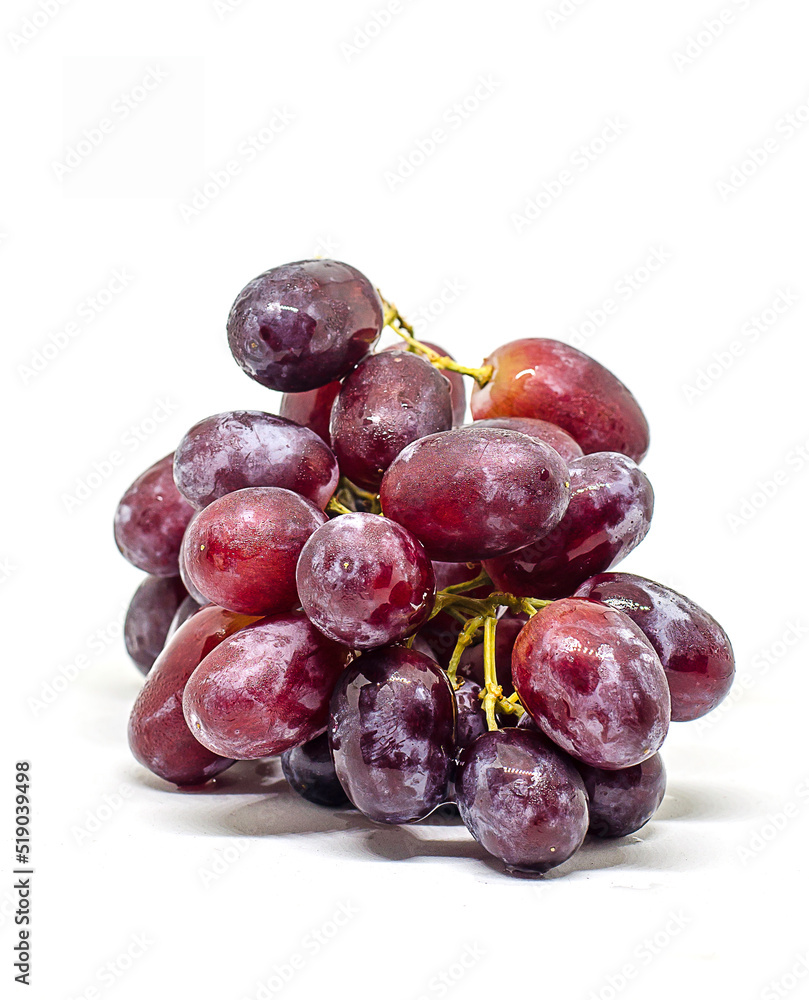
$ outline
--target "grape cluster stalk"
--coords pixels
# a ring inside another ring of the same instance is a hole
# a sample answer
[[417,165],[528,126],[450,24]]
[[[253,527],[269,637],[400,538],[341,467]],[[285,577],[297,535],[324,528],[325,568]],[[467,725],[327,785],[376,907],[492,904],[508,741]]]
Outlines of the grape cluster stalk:
[[[667,586],[614,568],[640,545],[652,526],[655,492],[641,465],[649,447],[649,427],[638,401],[614,374],[586,354],[551,338],[523,338],[499,346],[475,368],[461,364],[439,345],[425,342],[361,271],[343,262],[319,259],[276,266],[249,282],[234,301],[226,324],[229,347],[238,366],[260,386],[283,393],[278,414],[239,409],[203,417],[125,492],[114,517],[115,541],[124,558],[147,575],[132,597],[125,625],[125,647],[146,679],[129,718],[129,745],[140,764],[177,788],[207,788],[236,761],[279,757],[290,789],[321,808],[357,809],[373,823],[421,823],[449,809],[509,874],[535,878],[571,859],[588,837],[624,837],[649,823],[665,796],[666,772],[659,752],[672,724],[702,718],[726,697],[736,672],[730,639],[709,612]],[[383,327],[396,333],[403,343],[377,349]]]

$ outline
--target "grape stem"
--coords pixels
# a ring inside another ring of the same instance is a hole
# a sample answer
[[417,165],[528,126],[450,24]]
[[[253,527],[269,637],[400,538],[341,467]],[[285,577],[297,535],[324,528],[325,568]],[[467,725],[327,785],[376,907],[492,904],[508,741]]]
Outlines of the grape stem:
[[326,510],[333,513],[342,514],[349,514],[353,512],[338,500],[336,495],[332,496],[327,505]]
[[494,370],[492,365],[485,365],[479,368],[472,368],[461,365],[449,357],[441,355],[416,339],[412,325],[407,322],[399,312],[396,306],[389,302],[379,293],[383,304],[384,312],[384,325],[388,326],[396,333],[405,340],[410,350],[421,355],[438,369],[443,370],[450,370],[475,379],[479,386],[483,387],[491,380]]

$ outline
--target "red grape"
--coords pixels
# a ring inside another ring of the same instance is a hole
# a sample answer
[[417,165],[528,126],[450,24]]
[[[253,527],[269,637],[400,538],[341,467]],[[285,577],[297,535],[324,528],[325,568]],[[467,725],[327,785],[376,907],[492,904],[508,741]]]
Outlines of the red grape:
[[567,507],[569,493],[568,466],[551,447],[513,431],[470,427],[431,435],[409,444],[391,465],[382,482],[380,497],[385,515],[405,526],[421,541],[431,559],[464,562],[501,555],[531,543],[558,525]]
[[514,727],[484,734],[463,752],[456,782],[456,799],[465,825],[486,850],[503,861],[510,873],[530,875],[541,874],[564,863],[577,851],[586,836],[588,823],[587,796],[581,778],[573,767],[558,754],[550,750],[542,738],[528,730]]
[[640,462],[649,448],[649,429],[646,419],[633,395],[612,373],[586,354],[556,340],[531,338],[511,342],[495,350],[484,363],[495,368],[491,378],[483,387],[476,386],[472,391],[471,408],[474,419],[498,417],[530,417],[545,420],[566,430],[587,454],[602,451],[618,451]]
[[496,428],[514,431],[525,434],[549,445],[557,451],[564,460],[569,463],[583,456],[584,452],[578,444],[568,433],[557,426],[546,421],[524,417],[501,417],[497,418],[478,420],[467,426]]
[[331,807],[348,806],[350,802],[338,779],[326,732],[308,742],[284,752],[281,759],[283,774],[290,786],[305,799],[319,805]]
[[196,509],[202,509],[218,498],[243,488],[265,486],[284,488],[302,495],[323,510],[336,489],[339,477],[337,461],[331,449],[312,431],[288,420],[259,411],[238,410],[214,415],[199,422],[185,435],[174,455],[174,478],[179,491]]
[[590,579],[579,588],[575,595],[598,601],[626,614],[639,626],[659,655],[670,687],[673,721],[688,721],[700,718],[717,706],[731,689],[735,672],[735,660],[730,640],[716,620],[692,601],[673,590],[645,578],[625,573],[605,573]]
[[437,369],[418,355],[404,351],[372,355],[363,361],[344,381],[331,413],[331,441],[342,472],[351,482],[370,490],[377,490],[385,471],[405,446],[417,439],[452,427],[452,412],[449,382]]
[[[466,411],[466,384],[464,376],[460,373],[449,369],[442,369],[441,373],[447,378],[450,384],[450,391],[453,419],[453,426],[459,426],[463,424]],[[423,346],[431,349],[443,357],[448,357],[453,360],[453,356],[443,348],[428,341],[421,340],[420,342]],[[387,352],[406,349],[404,345],[395,344],[382,349]]]
[[220,644],[197,667],[185,687],[183,709],[188,726],[200,743],[214,753],[238,759],[251,759],[275,755],[311,740],[326,729],[329,700],[336,681],[349,659],[351,651],[327,638],[314,627],[301,610],[270,617],[243,629]]
[[114,520],[114,533],[117,546],[127,560],[143,571],[155,576],[177,576],[179,572],[179,554],[184,532],[195,510],[181,495],[175,485],[172,471],[173,454],[161,459],[135,480],[124,494],[117,508]]
[[382,646],[412,634],[425,622],[432,608],[435,594],[435,580],[432,566],[419,542],[404,528],[394,522],[369,513],[349,513],[327,522],[311,535],[302,550],[297,569],[297,586],[303,608],[317,627],[333,639],[358,649]]
[[224,758],[206,749],[194,738],[185,721],[182,709],[182,696],[188,679],[204,657],[228,636],[254,622],[255,618],[235,614],[213,606],[202,610],[178,629],[157,659],[134,705],[129,722],[129,744],[136,759],[149,770],[168,781],[181,785],[200,785],[231,765],[233,760]]
[[192,583],[211,602],[236,612],[259,615],[289,610],[299,605],[295,576],[297,560],[307,539],[321,525],[327,521],[326,515],[307,500],[287,490],[270,487],[255,487],[234,492],[220,498],[198,513],[189,526],[183,544],[183,559]]
[[586,599],[568,598],[544,607],[525,625],[516,640],[512,658],[513,682],[523,705],[547,736],[579,761],[609,770],[630,767],[657,753],[666,735],[670,719],[670,697],[665,674],[656,652],[638,626],[626,615]]
[[562,520],[555,529],[537,541],[515,553],[486,562],[485,567],[496,586],[506,592],[549,599],[570,596],[579,584],[593,574],[610,568],[626,557],[645,537],[650,527],[654,504],[654,494],[649,480],[633,460],[619,453],[594,453],[570,463],[570,503]]
[[228,340],[233,357],[248,375],[266,387],[284,392],[299,392],[314,389],[345,376],[376,343],[383,325],[383,308],[376,290],[362,273],[346,264],[326,259],[295,262],[271,269],[253,280],[242,290],[233,305],[228,320]]
[[287,393],[283,395],[279,411],[281,416],[315,432],[330,447],[329,426],[332,406],[341,388],[341,381],[334,381],[313,390],[297,393]]
[[403,647],[390,647],[363,654],[341,677],[332,697],[329,733],[337,774],[351,801],[362,813],[379,822],[397,824],[421,820],[447,799],[454,734],[454,695],[445,673],[425,655]]

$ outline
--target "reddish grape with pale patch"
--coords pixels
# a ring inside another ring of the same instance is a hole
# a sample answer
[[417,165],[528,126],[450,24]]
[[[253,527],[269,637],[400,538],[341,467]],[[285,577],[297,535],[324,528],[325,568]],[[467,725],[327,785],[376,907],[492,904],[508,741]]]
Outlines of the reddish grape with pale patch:
[[201,509],[223,496],[241,489],[260,486],[282,488],[300,494],[323,510],[336,489],[339,478],[337,460],[330,448],[312,431],[280,417],[254,410],[234,410],[207,417],[189,430],[180,443],[174,455],[174,478],[179,491],[196,509]]
[[188,528],[183,545],[183,560],[191,581],[200,593],[213,603],[239,613],[263,615],[294,609],[299,602],[294,573],[300,553],[309,536],[328,519],[326,515],[306,499],[287,490],[270,487],[257,487],[237,491],[220,498],[198,513]]
[[655,650],[638,626],[626,615],[587,599],[567,598],[540,609],[518,634],[512,656],[512,678],[522,704],[546,735],[577,760],[609,770],[630,767],[657,753],[668,731],[671,701],[665,673]]

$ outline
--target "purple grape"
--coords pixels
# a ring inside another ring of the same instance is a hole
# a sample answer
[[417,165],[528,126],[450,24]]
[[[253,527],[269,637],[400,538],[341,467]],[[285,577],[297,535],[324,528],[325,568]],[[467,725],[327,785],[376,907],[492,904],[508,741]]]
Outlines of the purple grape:
[[330,447],[329,426],[332,406],[341,388],[341,381],[334,381],[315,389],[298,393],[288,393],[283,395],[279,411],[281,416],[315,432]]
[[486,850],[504,862],[508,871],[515,874],[538,875],[562,864],[579,849],[587,833],[588,819],[587,796],[580,776],[563,758],[549,749],[542,739],[527,729],[511,728],[483,734],[462,754],[456,785],[456,799],[465,825]]
[[189,526],[183,544],[183,560],[191,582],[206,599],[229,610],[246,614],[265,615],[293,609],[300,605],[295,580],[295,570],[300,553],[309,536],[327,520],[326,515],[306,499],[287,490],[270,487],[255,487],[234,492],[218,499],[197,514]]
[[385,515],[405,526],[421,541],[431,559],[459,562],[478,560],[504,554],[531,543],[557,526],[568,505],[569,487],[567,465],[551,447],[513,431],[471,427],[457,429],[420,438],[403,450],[385,474],[379,494]]
[[471,745],[479,736],[488,731],[487,721],[480,697],[482,688],[479,684],[466,679],[462,687],[455,690],[456,712],[455,746],[457,752]]
[[735,672],[735,660],[730,640],[716,620],[692,601],[673,590],[640,576],[623,573],[605,573],[588,580],[577,590],[576,595],[598,601],[626,614],[639,626],[657,652],[665,671],[671,693],[672,721],[689,721],[702,717],[718,705],[728,693],[732,685]]
[[232,759],[224,758],[203,747],[192,735],[185,721],[182,709],[182,697],[188,679],[203,658],[228,636],[256,620],[212,606],[203,609],[176,632],[155,662],[133,707],[128,728],[129,744],[135,758],[153,773],[178,785],[194,786],[203,784],[234,763]]
[[[458,372],[448,369],[440,371],[450,383],[450,391],[453,419],[453,426],[459,426],[463,424],[466,411],[466,385],[464,376]],[[452,355],[443,348],[429,341],[419,340],[422,345],[433,350],[439,355],[455,360]],[[404,345],[395,344],[382,349],[386,352],[406,350]]]
[[298,591],[303,608],[314,624],[325,634],[356,649],[366,649],[382,646],[412,634],[425,622],[432,609],[435,593],[435,580],[432,566],[419,542],[405,529],[391,521],[370,513],[353,513],[340,516],[326,523],[311,535],[301,552],[296,574]]
[[639,830],[652,818],[664,798],[666,787],[666,773],[661,757],[657,754],[641,763],[629,768],[618,770],[605,770],[582,764],[577,765],[589,797],[590,833],[602,838],[627,836]]
[[172,470],[173,454],[161,459],[135,480],[122,497],[114,517],[114,533],[117,546],[126,559],[144,572],[158,576],[177,576],[179,572],[179,554],[184,533],[195,509],[182,497],[175,486]]
[[294,790],[305,799],[316,804],[329,807],[338,807],[351,804],[338,779],[328,741],[328,735],[325,733],[308,742],[284,752],[281,759],[283,773],[287,781]]
[[407,445],[420,438],[452,428],[452,411],[449,382],[437,369],[418,355],[404,351],[395,351],[368,356],[346,379],[332,409],[330,430],[332,445],[339,461],[341,472],[352,482],[366,489],[376,491],[387,468]]
[[236,759],[252,759],[276,755],[311,740],[326,729],[329,700],[338,677],[349,660],[350,651],[322,635],[300,610],[267,618],[247,627],[220,643],[196,668],[187,683],[183,697],[183,710],[188,727],[200,743],[215,753]]
[[174,456],[174,480],[181,494],[197,509],[202,509],[220,497],[247,487],[278,487],[298,493],[323,510],[335,491],[339,478],[337,461],[331,449],[312,431],[288,420],[259,411],[238,410],[215,415],[198,422],[182,439]]
[[124,639],[127,652],[144,675],[148,672],[164,647],[175,614],[188,595],[179,577],[160,577],[150,576],[140,584],[131,600],[124,623]]
[[670,719],[670,698],[665,674],[657,654],[638,626],[626,615],[586,599],[572,598],[557,601],[539,611],[523,628],[516,640],[512,658],[512,676],[522,704],[546,735],[573,757],[590,765],[611,770],[634,766],[657,752],[666,736]]
[[578,444],[568,433],[557,426],[546,421],[524,417],[501,417],[497,418],[479,420],[468,426],[512,430],[534,438],[552,447],[565,461],[569,463],[583,456],[584,452]]
[[648,479],[632,459],[617,453],[595,453],[574,461],[570,465],[570,502],[564,517],[555,529],[537,541],[515,553],[485,562],[485,568],[498,588],[514,594],[550,599],[569,596],[587,578],[620,562],[644,539],[650,527],[654,504],[654,494]]
[[329,736],[338,777],[353,804],[371,819],[384,823],[399,824],[421,820],[447,799],[454,734],[454,696],[445,673],[428,657],[404,647],[390,647],[363,654],[341,677],[332,696]]
[[383,326],[383,308],[377,292],[365,276],[349,265],[331,260],[312,260],[292,263],[274,268],[257,277],[242,290],[233,305],[228,320],[228,340],[232,354],[242,369],[252,378],[266,387],[284,392],[302,392],[318,388],[343,377],[374,347]]

